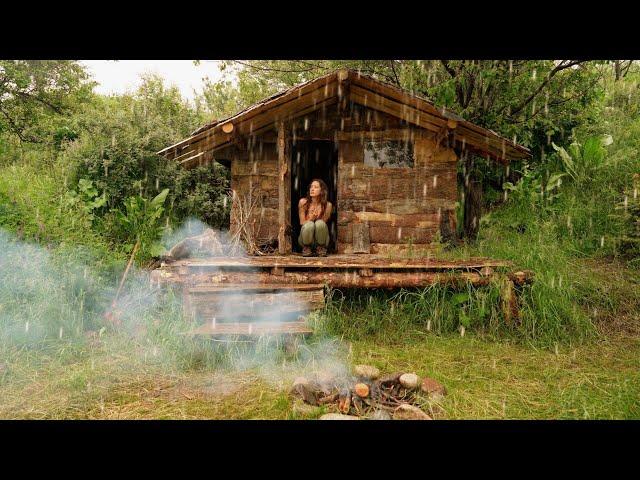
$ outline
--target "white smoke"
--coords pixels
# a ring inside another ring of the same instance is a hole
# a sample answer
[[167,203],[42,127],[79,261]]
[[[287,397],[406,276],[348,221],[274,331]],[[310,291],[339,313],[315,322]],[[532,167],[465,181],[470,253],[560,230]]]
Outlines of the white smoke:
[[[191,368],[189,361],[195,351],[212,361],[203,367],[215,371],[220,368],[232,372],[254,372],[274,387],[286,389],[296,376],[347,375],[349,353],[339,340],[311,338],[307,341],[298,340],[297,348],[287,350],[291,343],[282,337],[205,338],[186,335],[193,327],[183,316],[182,296],[178,290],[168,289],[150,281],[150,271],[132,267],[116,301],[116,295],[122,272],[105,272],[95,268],[95,259],[82,248],[66,249],[66,253],[50,251],[39,245],[17,240],[13,235],[0,230],[0,341],[4,344],[23,344],[33,345],[49,342],[83,341],[99,336],[104,345],[111,343],[113,349],[126,345],[116,354],[131,358],[133,366],[143,361],[165,366],[170,370]],[[291,293],[275,294],[271,305],[252,305],[252,294],[238,291],[229,296],[221,296],[216,309],[220,312],[218,321],[248,321],[254,323],[291,321],[291,313],[307,315],[310,309]],[[199,235],[209,227],[192,219],[163,239],[166,246],[187,236]],[[208,269],[210,276],[225,275],[224,269]],[[227,232],[217,232],[223,238],[228,239]],[[206,318],[199,321],[212,321]]]

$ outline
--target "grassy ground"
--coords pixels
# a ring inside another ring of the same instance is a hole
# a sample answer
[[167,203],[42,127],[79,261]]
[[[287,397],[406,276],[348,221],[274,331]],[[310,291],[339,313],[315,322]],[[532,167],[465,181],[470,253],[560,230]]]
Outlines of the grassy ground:
[[[640,337],[625,335],[605,338],[595,343],[573,347],[559,347],[557,351],[541,350],[525,345],[482,340],[469,335],[463,337],[426,335],[401,344],[382,344],[372,341],[355,341],[351,343],[350,363],[365,363],[377,366],[384,372],[404,370],[431,376],[446,385],[448,395],[434,412],[437,419],[617,419],[640,418]],[[81,348],[57,346],[48,352],[4,351],[0,377],[0,418],[61,419],[280,419],[315,418],[326,410],[320,409],[304,414],[295,413],[286,392],[296,371],[286,363],[274,365],[266,376],[263,368],[238,371],[208,369],[184,371],[134,353],[135,346],[116,345],[108,340]]]
[[422,316],[416,318],[413,304],[390,306],[377,297],[361,311],[328,309],[324,322],[325,342],[312,339],[296,358],[282,353],[282,349],[264,349],[261,356],[242,360],[235,350],[220,351],[212,346],[186,342],[178,333],[181,324],[157,325],[156,315],[169,320],[178,311],[158,309],[143,312],[149,323],[137,326],[145,333],[118,334],[107,331],[84,339],[50,340],[45,344],[6,343],[0,347],[0,419],[312,419],[326,412],[322,408],[299,414],[287,392],[295,376],[324,369],[364,363],[374,365],[386,373],[404,370],[430,376],[444,383],[449,393],[440,405],[429,406],[435,419],[617,419],[640,418],[640,302],[638,273],[616,262],[584,259],[576,263],[580,276],[599,286],[597,292],[588,296],[593,301],[577,307],[592,315],[597,332],[592,339],[552,344],[529,342],[517,335],[495,334],[490,330],[468,329],[465,335],[427,331]]

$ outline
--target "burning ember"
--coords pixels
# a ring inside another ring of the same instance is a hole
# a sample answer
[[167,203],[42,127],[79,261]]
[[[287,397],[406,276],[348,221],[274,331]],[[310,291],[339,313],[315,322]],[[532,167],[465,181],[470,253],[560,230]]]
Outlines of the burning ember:
[[445,388],[435,380],[426,377],[422,379],[414,373],[399,372],[382,376],[377,368],[366,365],[357,365],[354,369],[354,375],[346,378],[337,378],[321,375],[311,381],[301,377],[296,378],[290,393],[294,397],[302,400],[305,404],[316,406],[325,405],[339,413],[331,413],[321,416],[320,419],[357,419],[361,417],[383,420],[429,420],[433,418],[417,405],[428,400],[438,402],[446,393]]

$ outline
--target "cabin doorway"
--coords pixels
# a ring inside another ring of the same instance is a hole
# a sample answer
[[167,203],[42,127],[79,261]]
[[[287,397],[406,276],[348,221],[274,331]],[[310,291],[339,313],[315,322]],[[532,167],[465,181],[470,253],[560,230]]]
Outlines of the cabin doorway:
[[312,141],[297,141],[291,148],[292,155],[291,162],[292,167],[291,182],[291,202],[292,248],[294,252],[301,252],[302,248],[297,244],[301,228],[298,211],[299,200],[307,195],[309,186],[312,180],[316,178],[322,179],[328,186],[328,199],[334,207],[328,224],[331,239],[328,249],[330,253],[336,251],[337,237],[337,197],[338,153],[335,142],[330,141]]

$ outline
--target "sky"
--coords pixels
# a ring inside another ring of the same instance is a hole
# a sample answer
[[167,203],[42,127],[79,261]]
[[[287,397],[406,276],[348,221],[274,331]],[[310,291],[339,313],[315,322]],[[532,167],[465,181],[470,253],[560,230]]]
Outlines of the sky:
[[213,82],[220,79],[222,74],[219,70],[219,61],[204,60],[197,66],[190,60],[86,60],[79,62],[85,65],[94,78],[99,84],[94,91],[100,94],[117,94],[133,90],[140,84],[140,75],[147,72],[154,72],[162,76],[168,84],[176,84],[184,98],[193,100],[194,96],[193,90],[201,91],[203,78],[208,76]]

